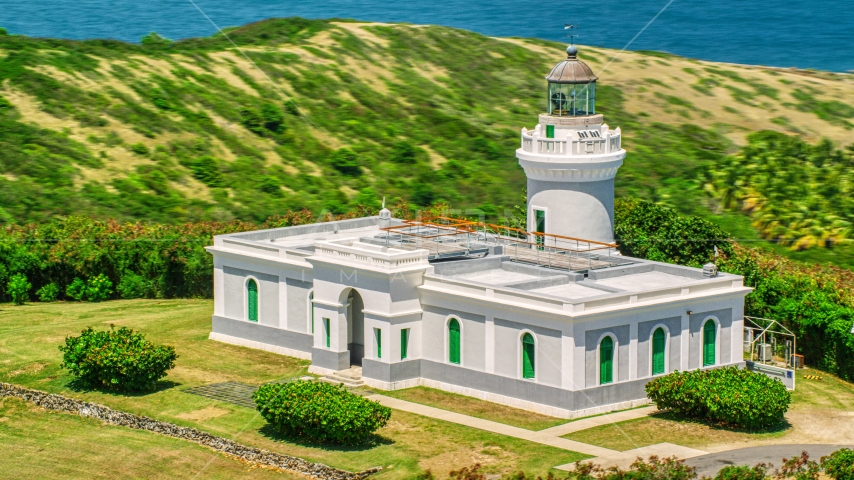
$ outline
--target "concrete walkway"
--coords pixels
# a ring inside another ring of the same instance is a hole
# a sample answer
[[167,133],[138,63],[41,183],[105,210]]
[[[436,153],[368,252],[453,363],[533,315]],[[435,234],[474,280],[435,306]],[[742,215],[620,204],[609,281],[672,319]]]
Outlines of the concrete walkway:
[[654,406],[645,407],[586,418],[542,430],[539,432],[557,436],[561,436],[587,429],[629,420],[645,417],[659,410]]
[[368,399],[376,401],[388,407],[399,410],[470,427],[558,448],[581,453],[598,457],[606,457],[616,455],[621,452],[562,438],[547,433],[528,430],[492,421],[469,416],[420,404],[381,395],[370,395]]
[[699,456],[687,460],[686,464],[696,468],[698,476],[715,476],[719,470],[728,465],[745,465],[752,466],[760,462],[772,464],[776,467],[782,466],[782,458],[791,458],[800,456],[802,451],[806,451],[812,460],[818,461],[820,458],[842,448],[854,448],[854,445],[797,444],[779,444],[744,448]]

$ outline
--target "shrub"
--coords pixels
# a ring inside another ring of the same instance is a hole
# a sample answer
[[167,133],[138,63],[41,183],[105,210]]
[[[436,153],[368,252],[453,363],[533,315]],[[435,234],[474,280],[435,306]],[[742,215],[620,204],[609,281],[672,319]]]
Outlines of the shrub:
[[281,183],[276,177],[270,175],[266,175],[261,177],[259,184],[259,189],[263,192],[271,195],[278,196],[282,196]]
[[854,449],[843,448],[834,452],[830,455],[821,459],[821,465],[827,475],[834,480],[854,480]]
[[116,331],[112,325],[109,331],[95,331],[90,327],[82,331],[79,337],[66,336],[65,345],[58,347],[63,354],[62,368],[66,368],[85,388],[101,388],[118,391],[150,391],[155,389],[158,380],[165,376],[167,371],[174,368],[177,355],[172,346],[158,346],[145,339],[144,335],[122,326]]
[[730,255],[733,250],[729,235],[720,228],[708,221],[697,217],[679,216],[676,211],[653,203],[634,199],[619,199],[615,204],[615,232],[620,252],[625,255],[658,261],[697,266],[703,265],[713,259],[715,246],[723,255]]
[[73,299],[77,301],[81,301],[85,298],[86,292],[86,285],[84,281],[79,278],[75,278],[66,288],[66,296]]
[[117,287],[117,291],[122,298],[126,299],[143,298],[151,296],[153,288],[151,281],[143,277],[132,272],[126,272],[122,277]]
[[766,479],[769,466],[761,462],[753,467],[745,466],[737,466],[733,465],[727,466],[720,470],[713,480],[762,480]]
[[331,163],[332,167],[345,175],[352,176],[358,176],[362,174],[358,155],[349,148],[342,148],[337,150],[332,154]]
[[661,409],[666,409],[682,416],[727,424],[731,426],[753,430],[770,428],[781,422],[791,400],[791,394],[778,379],[772,379],[762,374],[740,369],[736,367],[726,367],[717,369],[676,372],[653,380],[646,385],[647,396]]
[[8,35],[8,33],[7,29],[0,27],[0,36],[4,36]]
[[148,155],[150,152],[147,146],[141,143],[135,143],[130,145],[130,150],[134,153],[144,156]]
[[194,177],[203,183],[210,187],[219,187],[223,186],[223,180],[221,171],[219,167],[219,162],[215,158],[208,156],[203,156],[191,162],[189,166]]
[[349,392],[341,385],[332,385],[327,383],[306,381],[296,381],[284,384],[265,384],[252,395],[263,418],[278,431],[289,436],[301,437],[314,442],[327,442],[349,445],[359,444],[378,429],[386,425],[391,415],[391,409]]
[[783,463],[778,472],[776,478],[784,479],[805,480],[818,480],[821,467],[817,462],[810,460],[807,452],[803,451],[800,456],[789,459],[783,458]]
[[59,295],[60,289],[56,284],[52,282],[43,286],[35,292],[41,302],[52,302],[56,301]]
[[105,275],[101,274],[89,279],[85,288],[86,299],[93,302],[99,302],[107,299],[111,296],[113,292],[112,288],[113,284]]
[[29,291],[32,287],[32,285],[24,274],[18,273],[11,277],[7,285],[7,292],[8,294],[16,305],[22,305],[29,300]]
[[155,32],[152,32],[141,38],[141,44],[147,46],[164,46],[169,45],[172,41],[160,35]]

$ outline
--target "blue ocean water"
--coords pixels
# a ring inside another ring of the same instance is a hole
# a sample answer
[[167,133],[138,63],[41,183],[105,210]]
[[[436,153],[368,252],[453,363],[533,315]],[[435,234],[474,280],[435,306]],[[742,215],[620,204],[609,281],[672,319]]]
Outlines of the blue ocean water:
[[[629,50],[657,50],[705,60],[839,71],[854,70],[854,0],[803,1],[789,0],[633,0],[580,0],[573,2],[551,2],[524,0],[443,0],[394,2],[375,0],[160,0],[0,0],[0,25],[13,33],[35,36],[77,39],[106,38],[135,41],[153,30],[170,39],[212,35],[216,30],[199,9],[221,27],[239,25],[271,17],[352,18],[369,21],[437,24],[467,29],[489,35],[531,37],[564,41],[563,23],[579,23],[581,35],[577,43],[623,49],[642,29]],[[660,13],[645,31],[644,26]]]

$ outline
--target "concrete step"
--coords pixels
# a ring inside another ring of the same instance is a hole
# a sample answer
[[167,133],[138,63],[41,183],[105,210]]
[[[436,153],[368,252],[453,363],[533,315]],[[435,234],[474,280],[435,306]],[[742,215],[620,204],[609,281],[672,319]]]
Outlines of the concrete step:
[[319,379],[319,381],[335,384],[343,384],[349,388],[356,388],[364,386],[365,384],[361,377],[356,378],[350,375],[342,375],[341,372],[334,372]]

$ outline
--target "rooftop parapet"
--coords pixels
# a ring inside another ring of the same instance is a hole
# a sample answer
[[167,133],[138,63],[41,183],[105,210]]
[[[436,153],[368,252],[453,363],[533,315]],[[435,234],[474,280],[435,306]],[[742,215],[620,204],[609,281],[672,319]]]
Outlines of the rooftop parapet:
[[345,238],[331,241],[315,241],[314,259],[352,266],[366,266],[370,268],[389,270],[406,269],[414,267],[420,268],[429,267],[428,255],[429,251],[421,249],[408,251],[362,242],[357,238]]

